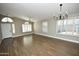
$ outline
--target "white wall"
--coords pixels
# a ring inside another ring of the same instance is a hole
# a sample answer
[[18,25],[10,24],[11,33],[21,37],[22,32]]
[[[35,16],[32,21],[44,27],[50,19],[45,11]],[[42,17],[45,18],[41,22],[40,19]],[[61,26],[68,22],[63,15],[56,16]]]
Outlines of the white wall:
[[[34,32],[35,34],[41,34],[41,35],[50,36],[50,37],[60,38],[60,39],[66,40],[66,41],[72,41],[73,42],[79,43],[79,37],[76,36],[71,36],[71,35],[61,35],[61,34],[58,34],[56,33],[56,22],[57,22],[57,20],[51,19],[50,20],[45,20],[48,21],[48,33],[44,33],[42,32],[42,23],[44,20],[40,21],[34,23]],[[70,17],[70,18],[73,18],[73,19],[76,18],[76,17]],[[78,18],[78,17],[77,17]]]
[[[26,21],[19,18],[14,17],[11,19],[15,22],[13,22],[15,25],[15,33],[13,33],[13,37],[14,37],[25,35],[30,34],[34,31],[31,32],[29,32],[27,33],[28,32],[23,33],[22,30],[22,23],[23,25]],[[31,21],[30,23],[33,25],[33,23]]]
[[0,44],[2,40],[1,29],[1,20],[2,18],[0,14]]
[[[13,33],[13,37],[15,37],[23,35],[31,34],[33,31],[29,33],[30,32],[26,33],[23,33],[22,30],[22,24],[23,24],[27,21],[16,17],[11,17],[13,21],[13,22],[15,25],[15,33]],[[4,19],[5,15],[1,15],[0,13],[0,24],[3,17]],[[2,35],[1,30],[1,29],[0,27],[0,31],[1,35],[0,33],[0,38],[2,37],[1,33]],[[33,27],[33,22],[30,22],[32,25]],[[0,40],[1,41],[3,40],[0,39]],[[1,23],[0,25],[1,26]],[[32,27],[32,29],[33,29],[33,28]]]
[[2,37],[1,28],[1,21],[0,24],[0,45],[2,41]]

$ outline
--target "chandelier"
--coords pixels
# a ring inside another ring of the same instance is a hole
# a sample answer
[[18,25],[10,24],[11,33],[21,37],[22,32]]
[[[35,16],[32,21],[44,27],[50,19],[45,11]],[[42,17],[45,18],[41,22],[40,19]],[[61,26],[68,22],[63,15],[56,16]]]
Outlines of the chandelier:
[[67,11],[63,13],[62,8],[63,4],[58,5],[60,6],[60,9],[57,19],[60,20],[68,19],[68,15]]

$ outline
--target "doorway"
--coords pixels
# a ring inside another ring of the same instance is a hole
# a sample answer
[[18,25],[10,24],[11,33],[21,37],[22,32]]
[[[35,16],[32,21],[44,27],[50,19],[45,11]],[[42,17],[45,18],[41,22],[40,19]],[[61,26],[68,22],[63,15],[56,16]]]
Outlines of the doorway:
[[1,23],[2,36],[2,39],[12,37],[12,28],[11,23]]

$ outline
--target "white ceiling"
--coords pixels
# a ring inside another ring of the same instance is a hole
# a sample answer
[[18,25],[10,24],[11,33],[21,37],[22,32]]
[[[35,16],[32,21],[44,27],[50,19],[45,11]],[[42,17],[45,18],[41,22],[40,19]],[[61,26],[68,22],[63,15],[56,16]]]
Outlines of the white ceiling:
[[[34,20],[40,20],[49,19],[58,14],[59,12],[59,4],[55,3],[0,3],[0,14],[4,14],[4,15],[8,14],[10,16],[14,16],[25,19],[28,17],[32,18]],[[79,13],[79,4],[77,3],[63,3],[63,12],[67,11],[69,15]]]

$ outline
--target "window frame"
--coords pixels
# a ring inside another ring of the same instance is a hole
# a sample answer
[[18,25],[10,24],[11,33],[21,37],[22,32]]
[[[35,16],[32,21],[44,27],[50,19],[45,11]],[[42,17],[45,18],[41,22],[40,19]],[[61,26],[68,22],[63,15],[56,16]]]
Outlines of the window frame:
[[22,24],[22,31],[23,33],[28,32],[32,32],[32,24],[28,22],[29,23],[25,22],[26,23]]
[[42,24],[42,32],[44,33],[48,33],[48,22],[47,21],[43,21]]
[[12,33],[15,34],[16,33],[15,29],[15,25],[16,24],[12,23]]
[[[60,26],[58,25],[58,21],[57,21],[57,26],[56,27],[57,30],[56,30],[56,34],[62,34],[62,35],[71,35],[71,36],[78,36],[79,37],[79,29],[76,31],[76,24],[75,24],[76,19],[70,19],[71,20],[73,21],[72,25],[71,24],[70,25],[69,24],[67,24],[68,21],[66,21],[66,24],[68,26],[69,25],[70,26],[71,25],[72,26],[72,31],[70,31],[70,33],[68,33],[68,31],[67,31],[67,27],[66,27],[66,31],[65,32],[63,32],[60,30],[61,28],[59,29],[59,27],[58,26]],[[60,33],[58,31],[61,31]],[[79,26],[78,27],[79,28]],[[68,19],[69,20],[69,19]],[[79,21],[79,20],[78,21]],[[64,28],[64,27],[63,27]],[[78,32],[77,31],[78,31]],[[71,34],[70,34],[71,33]]]

